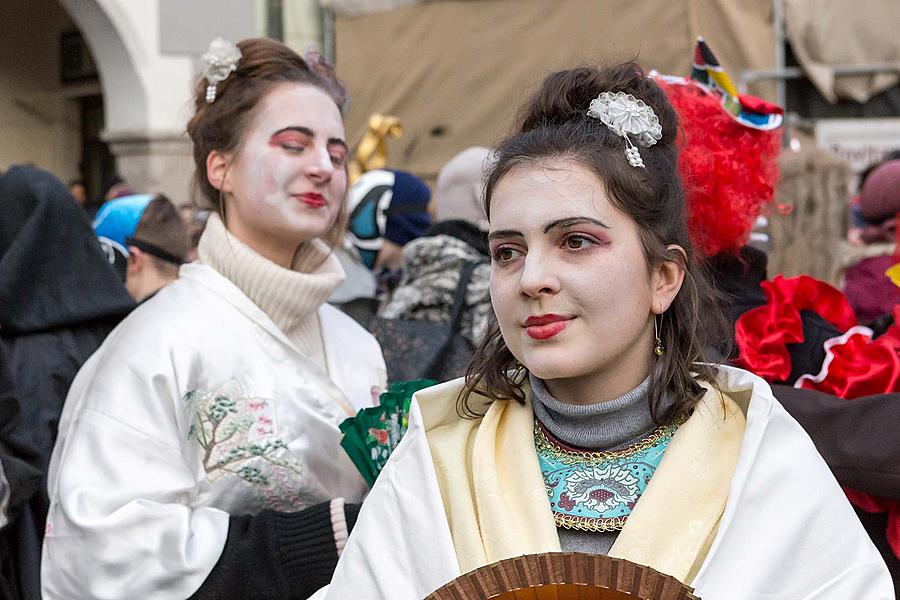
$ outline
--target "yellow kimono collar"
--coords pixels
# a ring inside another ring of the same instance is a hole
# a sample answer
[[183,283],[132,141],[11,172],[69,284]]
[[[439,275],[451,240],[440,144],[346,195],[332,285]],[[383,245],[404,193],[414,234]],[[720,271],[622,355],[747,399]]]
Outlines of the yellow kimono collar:
[[[463,573],[496,561],[524,554],[560,551],[559,539],[535,451],[533,436],[533,415],[529,391],[524,405],[511,401],[492,402],[481,419],[461,419],[455,413],[459,385],[444,385],[417,393],[426,428],[427,437],[460,568]],[[690,418],[677,431],[663,459],[610,551],[610,555],[643,564],[690,584],[705,559],[725,507],[746,424],[745,415],[731,397],[707,387],[707,391]]]

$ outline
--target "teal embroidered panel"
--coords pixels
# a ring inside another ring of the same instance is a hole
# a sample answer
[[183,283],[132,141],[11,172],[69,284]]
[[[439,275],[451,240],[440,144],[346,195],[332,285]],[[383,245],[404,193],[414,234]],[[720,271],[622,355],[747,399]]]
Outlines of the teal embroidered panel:
[[557,440],[536,420],[534,430],[535,445],[548,496],[557,527],[596,532],[622,530],[629,515],[651,479],[677,429],[685,420],[680,419],[662,425],[647,436],[628,447],[618,451],[596,452],[584,451],[569,447]]

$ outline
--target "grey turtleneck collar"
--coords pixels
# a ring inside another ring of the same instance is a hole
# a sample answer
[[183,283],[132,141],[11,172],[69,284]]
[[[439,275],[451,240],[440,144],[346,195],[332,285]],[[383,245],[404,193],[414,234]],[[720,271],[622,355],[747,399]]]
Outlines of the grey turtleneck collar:
[[[591,405],[574,405],[559,401],[550,394],[542,380],[529,373],[533,408],[536,417],[552,436],[568,445],[593,450],[615,450],[623,448],[645,436],[657,427],[652,418],[649,401],[649,377],[633,390],[616,399]],[[666,395],[660,404],[659,414],[665,415],[672,403]]]

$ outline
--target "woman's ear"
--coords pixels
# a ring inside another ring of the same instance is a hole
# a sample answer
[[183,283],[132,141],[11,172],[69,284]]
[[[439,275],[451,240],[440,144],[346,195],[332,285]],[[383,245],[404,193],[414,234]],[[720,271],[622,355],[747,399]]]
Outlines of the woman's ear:
[[651,281],[652,287],[652,294],[651,311],[656,314],[662,314],[669,308],[680,290],[684,279],[687,257],[683,248],[675,244],[669,244],[666,249],[671,258],[662,262],[654,268]]
[[223,193],[231,193],[231,186],[229,174],[230,157],[215,150],[213,150],[207,155],[206,166],[207,179],[212,186]]

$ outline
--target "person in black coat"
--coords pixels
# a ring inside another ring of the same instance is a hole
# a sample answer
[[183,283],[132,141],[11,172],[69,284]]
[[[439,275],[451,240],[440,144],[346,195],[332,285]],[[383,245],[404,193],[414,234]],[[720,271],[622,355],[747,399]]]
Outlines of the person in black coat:
[[[700,71],[698,80],[658,79],[677,112],[683,132],[678,167],[686,186],[690,229],[695,247],[700,249],[708,271],[721,297],[730,332],[724,337],[719,359],[725,362],[734,359],[735,324],[742,315],[769,302],[761,284],[768,279],[766,254],[749,244],[752,227],[766,205],[773,203],[781,145],[779,108],[746,96],[729,99],[742,110],[736,116],[722,108],[720,89],[710,88]],[[900,438],[895,432],[900,416],[900,394],[883,394],[847,400],[822,392],[791,388],[801,375],[819,374],[826,356],[824,342],[844,333],[813,310],[800,310],[803,340],[786,346],[790,359],[790,371],[785,380],[770,381],[774,396],[804,428],[842,486],[888,499],[900,500]],[[900,595],[900,562],[888,545],[885,534],[887,514],[869,514],[855,507],[857,514],[887,564]]]
[[[56,436],[58,421],[66,395],[76,372],[135,303],[113,271],[92,230],[63,183],[50,174],[37,168],[16,166],[0,177],[0,337],[6,348],[2,363],[4,376],[0,381],[0,420],[1,448],[27,448],[25,463],[39,474],[39,485],[35,485],[34,473],[9,479],[10,473],[21,472],[21,464],[13,461],[14,452],[1,457],[14,502],[9,503],[8,523],[0,531],[0,587],[10,598],[40,599],[40,552],[49,500],[46,488],[46,472]],[[18,410],[11,408],[13,396],[18,399]]]
[[[4,535],[4,531],[11,521],[15,522],[23,507],[39,490],[42,482],[41,460],[38,450],[16,435],[22,426],[20,401],[16,392],[10,367],[9,354],[4,344],[0,341],[0,536]],[[0,598],[19,598],[18,578],[14,568],[16,562],[13,548],[3,543],[0,547]]]

